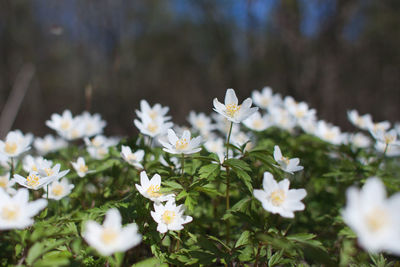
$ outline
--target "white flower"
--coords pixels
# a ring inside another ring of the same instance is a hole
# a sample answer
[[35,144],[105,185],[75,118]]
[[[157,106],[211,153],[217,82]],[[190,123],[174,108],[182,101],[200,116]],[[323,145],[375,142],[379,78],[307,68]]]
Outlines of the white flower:
[[367,136],[360,132],[359,133],[351,134],[349,137],[349,142],[355,146],[355,147],[360,148],[366,148],[371,146],[371,139]]
[[397,131],[394,129],[393,129],[389,131],[381,130],[375,132],[373,131],[370,132],[373,137],[379,142],[381,142],[387,145],[400,145],[400,142],[398,141],[397,140]]
[[373,124],[372,123],[372,118],[370,114],[366,114],[361,116],[358,114],[357,110],[351,110],[347,112],[347,115],[350,122],[355,126],[361,129],[366,130],[368,129],[369,125]]
[[73,118],[72,114],[69,110],[65,110],[62,114],[63,115],[55,114],[55,113],[51,115],[51,120],[46,120],[46,125],[50,128],[56,131],[60,136],[69,140],[75,139],[74,136],[77,135],[76,139],[77,138],[78,138],[79,133],[75,133],[76,134],[71,133],[74,131],[75,132],[77,127],[77,120]]
[[320,120],[317,124],[317,129],[316,127],[315,135],[321,139],[332,144],[337,145],[343,144],[344,140],[345,142],[345,137],[341,132],[340,128],[336,126],[333,126],[328,124],[324,121]]
[[25,187],[30,189],[37,190],[45,186],[51,182],[53,181],[53,177],[49,176],[50,177],[42,177],[36,172],[30,172],[28,176],[25,178],[17,174],[15,174],[12,180],[13,180],[17,183]]
[[85,143],[87,146],[87,150],[90,155],[92,158],[101,160],[107,156],[109,147],[114,146],[118,143],[118,139],[114,138],[108,138],[102,135],[98,135],[96,136],[90,140],[89,138],[84,138]]
[[386,121],[379,122],[375,123],[371,121],[370,121],[368,125],[367,126],[367,130],[368,130],[372,133],[384,132],[388,130],[389,129],[391,125],[390,122]]
[[164,134],[167,130],[173,126],[173,123],[169,122],[165,122],[164,118],[158,117],[157,117],[153,120],[150,116],[145,113],[143,113],[141,119],[141,121],[135,119],[134,122],[135,125],[139,130],[142,134],[155,138],[154,137]]
[[172,165],[171,165],[166,161],[162,155],[160,155],[159,162],[163,165],[167,167],[174,167],[176,169],[180,169],[181,167],[181,160],[176,157],[170,157],[170,162],[171,160]]
[[60,172],[60,164],[57,164],[52,167],[53,168],[47,167],[43,167],[38,169],[38,174],[42,177],[40,178],[45,178],[49,177],[52,179],[48,182],[51,182],[59,179],[63,177],[67,174],[68,174],[69,170],[70,169],[66,170]]
[[373,177],[368,179],[361,190],[351,186],[347,191],[347,203],[342,215],[344,220],[357,235],[361,246],[370,252],[375,253],[382,251],[389,252],[400,256],[400,216],[399,212],[400,206],[400,193],[397,193],[388,199],[386,197],[386,191],[384,186],[380,179]]
[[247,151],[253,148],[253,144],[251,141],[251,139],[246,133],[242,132],[236,132],[231,135],[230,143],[236,146],[240,147],[246,144],[244,150],[248,150]]
[[189,114],[188,120],[192,127],[196,130],[202,135],[206,137],[210,134],[210,133],[215,127],[212,123],[211,118],[206,115],[203,113],[196,114],[193,110]]
[[24,152],[30,149],[30,145],[32,141],[33,137],[30,133],[24,136],[21,131],[17,130],[8,133],[6,137],[5,141],[0,140],[0,153],[8,157],[16,157],[23,153]]
[[200,145],[201,141],[201,136],[191,139],[191,135],[189,131],[185,130],[182,135],[181,138],[178,138],[175,133],[172,129],[168,129],[168,142],[165,142],[161,140],[158,141],[164,146],[163,150],[169,153],[174,154],[191,154],[199,152],[201,149]]
[[91,114],[85,111],[79,116],[76,117],[79,118],[79,123],[84,125],[84,136],[89,137],[97,135],[102,133],[103,132],[103,128],[105,127],[107,123],[103,120],[101,118],[100,114],[95,114],[91,115]]
[[24,157],[23,162],[23,167],[24,171],[28,172],[34,171],[38,172],[39,169],[51,168],[52,164],[52,162],[51,160],[47,160],[42,157],[33,157],[30,155],[28,155]]
[[94,171],[89,171],[88,166],[87,166],[83,157],[78,157],[77,161],[75,162],[71,162],[71,163],[73,167],[77,173],[79,177],[83,177],[87,174]]
[[253,91],[252,96],[252,98],[254,102],[254,104],[264,109],[268,109],[271,106],[276,106],[281,104],[282,100],[280,95],[278,94],[273,94],[271,87],[264,87],[261,92],[257,91]]
[[284,104],[287,110],[298,122],[302,120],[315,120],[316,118],[315,112],[316,113],[315,109],[309,109],[308,104],[304,102],[300,102],[300,103],[296,102],[292,97],[289,96],[284,99]]
[[121,154],[122,158],[131,165],[136,167],[139,168],[143,168],[143,166],[141,163],[145,154],[143,150],[139,150],[134,153],[132,153],[132,151],[130,147],[126,146],[121,146],[122,150],[120,154]]
[[36,200],[29,203],[29,195],[28,190],[24,189],[19,189],[15,195],[11,197],[0,187],[0,230],[17,229],[22,229],[27,227],[33,224],[34,220],[31,218],[34,216],[41,210],[46,207],[47,201],[43,199]]
[[255,198],[261,202],[264,209],[274,214],[278,213],[283,217],[290,218],[294,218],[294,211],[304,210],[305,206],[301,201],[307,194],[305,189],[289,189],[290,182],[287,178],[277,183],[270,172],[265,172],[263,182],[263,190],[255,189],[253,193]]
[[191,222],[193,218],[189,216],[184,215],[185,209],[184,205],[176,206],[174,199],[169,199],[164,206],[162,203],[154,203],[154,210],[156,211],[151,211],[151,215],[158,224],[157,229],[160,233],[165,233],[169,230],[174,231],[178,231],[184,229],[183,224]]
[[375,149],[380,152],[383,153],[385,152],[385,155],[389,157],[395,157],[400,156],[400,146],[394,145],[387,145],[384,143],[378,141],[375,145]]
[[136,110],[136,113],[139,118],[143,121],[146,116],[152,120],[156,121],[160,119],[165,122],[166,121],[170,119],[170,117],[169,116],[165,116],[168,112],[169,111],[169,107],[163,107],[159,104],[158,103],[151,107],[146,100],[141,100],[140,104],[141,110]]
[[[228,135],[229,130],[231,126],[231,123],[226,117],[218,115],[217,113],[215,113],[211,114],[212,117],[216,123],[215,126],[220,132],[226,135]],[[232,127],[232,134],[239,131],[240,129],[240,125],[236,124],[233,124]]]
[[55,137],[51,135],[47,135],[43,138],[38,138],[40,137],[35,138],[33,145],[40,155],[44,155],[48,153],[56,151],[67,146],[68,145],[66,141],[60,138],[55,138]]
[[275,145],[274,148],[274,157],[275,161],[279,164],[280,169],[281,169],[284,171],[292,174],[297,171],[303,170],[303,166],[299,166],[299,158],[295,158],[289,159],[288,157],[284,157],[282,154],[280,149],[278,145]]
[[217,137],[213,137],[209,139],[204,143],[204,146],[208,152],[219,154],[223,154],[225,153],[224,146],[224,140],[221,138]]
[[0,154],[0,167],[2,167],[5,171],[9,171],[10,170],[11,160],[11,159],[1,153]]
[[47,198],[47,193],[48,191],[48,198],[50,199],[59,200],[70,194],[72,189],[74,188],[74,185],[69,183],[67,178],[64,178],[60,181],[55,181],[51,183],[48,187],[48,190],[46,187],[44,188],[46,193],[42,196],[43,198]]
[[257,131],[263,131],[267,129],[267,128],[271,126],[271,123],[269,117],[265,116],[261,116],[260,111],[259,113],[258,111],[254,113],[245,120],[243,122],[246,127],[252,130]]
[[69,171],[70,170],[61,171],[60,173],[60,164],[56,164],[53,168],[46,168],[40,169],[36,172],[37,171],[31,171],[27,177],[25,178],[17,174],[14,175],[13,180],[19,184],[30,189],[37,190],[47,185],[52,182],[57,180],[65,176]]
[[7,173],[3,175],[0,175],[0,188],[1,188],[8,193],[8,194],[13,195],[17,192],[16,191],[13,187],[15,183],[15,181],[14,180],[10,180],[10,175],[11,174]]
[[143,238],[138,232],[138,226],[134,223],[129,224],[122,228],[121,222],[122,220],[120,213],[117,209],[114,208],[107,211],[103,225],[91,220],[86,222],[84,228],[85,229],[82,235],[88,244],[93,247],[101,254],[105,256],[108,256],[116,252],[123,252],[139,244]]
[[258,110],[258,107],[251,108],[252,102],[251,98],[245,99],[241,105],[238,105],[238,100],[235,93],[234,89],[227,89],[225,97],[225,104],[220,103],[216,97],[213,102],[214,106],[214,110],[225,117],[230,121],[235,123],[239,123],[247,118],[251,115]]
[[270,115],[270,117],[272,122],[275,126],[288,131],[292,131],[296,125],[296,120],[286,109],[279,107],[272,107],[269,109]]
[[161,193],[160,194],[161,184],[161,177],[159,174],[155,174],[150,181],[145,171],[140,172],[140,179],[141,185],[135,184],[136,187],[140,194],[154,202],[162,202],[174,197],[174,195],[173,194],[165,195]]

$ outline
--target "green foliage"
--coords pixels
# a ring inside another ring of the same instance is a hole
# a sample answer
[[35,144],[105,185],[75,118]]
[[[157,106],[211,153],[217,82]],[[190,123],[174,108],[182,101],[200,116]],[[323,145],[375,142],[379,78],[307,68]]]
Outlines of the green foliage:
[[[185,158],[184,172],[170,160],[170,156],[158,148],[150,148],[133,140],[124,140],[102,160],[94,160],[73,145],[47,157],[61,163],[64,169],[71,167],[69,162],[83,155],[92,173],[80,179],[72,170],[67,176],[75,185],[73,192],[66,198],[58,202],[50,200],[47,208],[36,217],[33,226],[23,230],[3,231],[0,237],[0,265],[53,266],[96,266],[108,264],[116,266],[164,266],[168,265],[219,266],[237,264],[252,266],[263,263],[272,266],[393,266],[397,258],[386,254],[370,255],[357,245],[357,237],[341,220],[341,210],[345,205],[345,191],[351,184],[362,185],[367,178],[374,175],[381,176],[390,193],[400,190],[400,181],[396,175],[399,170],[398,159],[380,158],[367,150],[354,150],[349,146],[334,147],[314,137],[306,135],[289,135],[285,132],[271,129],[258,135],[257,146],[247,152],[244,148],[237,148],[235,156],[220,163],[216,155],[205,151]],[[147,152],[143,166],[150,177],[157,172],[162,178],[162,193],[175,193],[177,202],[186,206],[186,214],[193,217],[193,221],[178,232],[169,231],[165,236],[156,231],[157,225],[149,214],[154,205],[139,194],[135,187],[139,182],[140,171],[129,165],[120,158],[118,151],[121,144],[130,144],[134,150],[143,149]],[[108,257],[102,257],[81,238],[85,220],[103,221],[106,211],[113,207],[118,208],[123,218],[123,224],[135,222],[144,238],[140,245],[125,252]],[[253,197],[253,190],[262,188],[262,178],[265,171],[271,172],[278,181],[288,177],[293,188],[305,188],[308,194],[303,201],[307,207],[304,211],[296,212],[294,219],[287,219],[263,210],[260,202]],[[292,155],[300,158],[305,171],[292,175],[285,174],[276,166],[272,154],[275,143]],[[230,208],[226,208],[227,175],[230,179]],[[169,167],[159,163],[160,155],[167,160]],[[370,164],[365,166],[358,161],[363,156]],[[41,194],[33,192],[36,199]]]

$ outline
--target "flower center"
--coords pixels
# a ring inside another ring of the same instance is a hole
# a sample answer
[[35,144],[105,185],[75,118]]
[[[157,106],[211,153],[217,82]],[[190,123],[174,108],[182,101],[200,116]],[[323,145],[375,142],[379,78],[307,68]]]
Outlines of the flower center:
[[54,184],[56,185],[53,185],[51,190],[53,195],[58,196],[59,196],[63,195],[64,191],[64,187],[63,186],[59,184]]
[[152,197],[159,197],[163,195],[157,192],[161,191],[160,190],[160,186],[158,185],[150,185],[146,192],[147,192],[148,195]]
[[270,198],[271,201],[274,206],[281,206],[286,198],[284,190],[280,189],[277,190],[271,193]]
[[236,104],[230,104],[226,105],[226,112],[230,117],[234,117],[237,111],[238,112],[240,110],[241,106]]
[[168,210],[164,212],[162,216],[163,221],[167,224],[171,224],[174,220],[176,216],[175,212],[173,211],[168,211]]
[[8,180],[7,177],[0,177],[0,187],[2,188],[6,188],[8,184]]
[[89,170],[88,169],[87,165],[83,164],[82,163],[79,167],[79,172],[85,173]]
[[158,125],[154,123],[149,123],[147,127],[148,130],[152,133],[153,133],[157,132],[158,128]]
[[152,111],[149,112],[149,116],[152,120],[156,119],[158,115],[157,111],[152,110]]
[[295,113],[296,118],[303,118],[305,116],[305,112],[302,110],[297,110]]
[[127,160],[130,161],[137,161],[137,157],[132,153],[133,154],[129,154],[127,157]]
[[186,138],[181,138],[183,139],[179,139],[178,142],[177,140],[175,145],[177,150],[183,150],[187,148],[188,144],[188,142]]
[[263,97],[261,101],[261,105],[262,103],[263,107],[267,107],[269,105],[270,101],[271,100],[267,97]]
[[17,148],[17,143],[13,142],[9,142],[9,141],[5,143],[5,147],[4,149],[7,154],[14,154],[16,152]]
[[28,186],[32,187],[36,187],[39,183],[39,177],[35,174],[31,174],[26,178],[26,182]]
[[263,121],[261,119],[257,119],[253,121],[253,127],[256,129],[261,129],[263,126]]
[[368,229],[372,232],[376,232],[380,230],[386,225],[389,223],[389,217],[386,211],[383,210],[379,208],[375,208],[365,216],[366,222]]
[[51,168],[45,168],[44,171],[45,171],[47,176],[51,176],[55,173],[54,172]]
[[106,244],[110,244],[114,242],[117,239],[118,235],[117,231],[116,231],[113,229],[109,228],[105,228],[102,232],[101,236],[101,240]]
[[198,129],[203,129],[205,126],[205,122],[202,120],[197,120],[196,125]]
[[63,120],[60,125],[60,128],[63,130],[68,130],[70,127],[70,121],[66,120]]
[[287,165],[289,165],[290,161],[288,157],[286,157],[282,156],[281,158],[281,162],[282,161]]
[[390,144],[395,141],[395,139],[396,137],[392,135],[386,134],[384,137],[385,142],[386,144]]
[[329,140],[333,140],[335,137],[335,135],[333,131],[328,130],[324,135],[325,139]]
[[10,221],[14,221],[18,218],[19,212],[19,206],[15,205],[10,205],[8,206],[4,206],[2,209],[1,215],[3,219]]

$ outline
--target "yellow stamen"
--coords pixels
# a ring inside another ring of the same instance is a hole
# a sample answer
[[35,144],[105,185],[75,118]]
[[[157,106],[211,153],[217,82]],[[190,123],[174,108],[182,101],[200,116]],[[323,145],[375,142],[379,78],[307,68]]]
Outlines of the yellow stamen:
[[389,220],[387,213],[383,210],[378,208],[375,208],[365,217],[367,226],[370,231],[374,232],[378,231],[388,224]]
[[113,229],[109,228],[105,228],[102,232],[101,236],[101,240],[106,244],[110,244],[114,242],[117,238],[118,237],[118,233]]
[[17,148],[17,143],[13,142],[6,142],[5,145],[4,151],[8,154],[14,154],[16,152]]
[[271,193],[270,198],[271,201],[274,206],[281,206],[286,198],[284,190],[280,189],[277,190]]
[[79,172],[85,173],[89,170],[88,169],[87,165],[83,164],[79,166]]
[[137,157],[132,153],[133,154],[129,154],[127,157],[127,160],[130,161],[137,161]]
[[146,192],[147,192],[148,195],[152,197],[157,197],[155,198],[162,196],[162,194],[158,193],[160,190],[160,186],[158,185],[150,185]]
[[8,181],[7,177],[0,177],[0,187],[2,188],[6,188],[8,184],[9,181]]
[[52,187],[51,192],[52,190],[52,194],[56,196],[60,196],[63,195],[64,191],[64,187],[60,184],[53,184]]
[[153,110],[149,112],[149,115],[152,120],[156,119],[158,115],[159,114],[155,111]]
[[167,224],[171,224],[174,220],[176,216],[175,212],[173,211],[168,211],[168,210],[163,213],[162,218],[166,225]]
[[282,156],[281,158],[281,162],[282,161],[287,165],[289,165],[290,161],[288,157],[286,157]]
[[45,168],[44,171],[45,171],[47,176],[52,176],[54,174],[54,170],[53,170],[50,168]]
[[226,105],[226,112],[230,117],[234,117],[235,114],[240,110],[241,106],[242,105],[233,104],[230,104]]
[[155,133],[158,129],[159,128],[157,124],[153,123],[149,123],[147,127],[147,128],[150,132]]
[[36,187],[39,183],[39,177],[35,174],[31,174],[26,178],[26,182],[28,186],[32,187]]
[[60,125],[60,128],[63,130],[68,130],[70,127],[70,121],[68,120],[63,120]]
[[11,221],[16,220],[18,217],[20,208],[16,205],[10,205],[2,208],[1,217],[6,220]]
[[183,139],[179,139],[178,142],[177,140],[175,145],[177,150],[183,150],[187,148],[188,144],[188,142],[186,138],[181,138]]

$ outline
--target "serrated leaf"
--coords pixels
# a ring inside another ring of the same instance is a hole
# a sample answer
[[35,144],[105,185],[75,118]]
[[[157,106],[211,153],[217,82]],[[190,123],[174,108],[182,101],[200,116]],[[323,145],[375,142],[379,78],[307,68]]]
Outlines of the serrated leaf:
[[246,230],[246,231],[243,232],[237,241],[235,245],[235,248],[237,248],[237,247],[245,245],[249,243],[249,239],[251,234],[251,232]]
[[232,158],[224,161],[224,165],[228,166],[235,169],[239,169],[247,171],[251,171],[251,169],[250,167],[245,161],[237,159]]
[[219,173],[220,169],[220,165],[212,163],[201,167],[199,171],[199,176],[202,178],[211,179],[216,177]]

